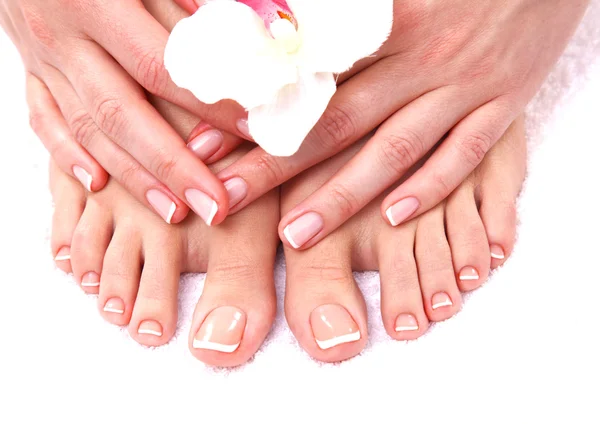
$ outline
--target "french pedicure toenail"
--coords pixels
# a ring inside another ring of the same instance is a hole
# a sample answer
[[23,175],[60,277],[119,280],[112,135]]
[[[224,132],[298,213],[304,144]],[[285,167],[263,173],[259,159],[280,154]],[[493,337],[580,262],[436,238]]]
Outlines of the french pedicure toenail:
[[115,297],[108,300],[105,305],[103,309],[106,312],[114,313],[119,314],[123,314],[125,309],[125,306],[123,300]]
[[251,140],[252,138],[250,134],[248,120],[246,119],[239,119],[236,124],[238,131],[248,139]]
[[188,202],[197,215],[199,215],[206,223],[209,227],[211,225],[214,218],[218,211],[218,205],[213,199],[204,193],[196,189],[189,189],[185,191],[185,196]]
[[395,325],[395,331],[398,332],[413,331],[417,331],[419,328],[418,322],[415,317],[411,314],[402,314],[397,317]]
[[70,247],[62,247],[58,252],[54,259],[56,261],[66,261],[71,259],[70,251]]
[[93,178],[92,178],[91,174],[81,167],[80,167],[76,165],[72,168],[73,173],[76,177],[86,189],[90,192],[92,191],[91,187],[92,187]]
[[138,328],[138,334],[143,335],[152,335],[157,337],[161,337],[163,333],[162,332],[162,328],[161,324],[153,320],[146,320],[141,322]]
[[229,180],[224,183],[224,185],[228,193],[229,197],[229,205],[230,209],[234,207],[240,203],[247,196],[248,190],[246,182],[241,178],[237,177]]
[[314,212],[309,212],[298,218],[287,226],[284,230],[284,235],[292,247],[297,249],[305,244],[322,230],[324,225],[322,217],[318,214]]
[[358,326],[346,309],[339,305],[331,304],[329,305],[323,305],[317,308],[311,313],[310,320],[316,343],[323,351],[345,343],[354,342],[360,340],[361,336]]
[[213,129],[202,133],[196,137],[190,142],[187,145],[188,148],[194,152],[194,153],[200,160],[205,161],[215,154],[223,145],[223,135],[220,130]]
[[476,269],[474,267],[468,266],[462,269],[459,274],[459,279],[462,281],[470,281],[477,280],[480,278],[478,273]]
[[202,349],[228,353],[236,351],[240,344],[246,325],[246,314],[241,310],[235,307],[225,306],[213,310],[205,319],[200,328],[194,337],[192,345],[193,349]]
[[409,197],[402,200],[393,205],[386,210],[386,215],[391,225],[395,227],[399,225],[408,219],[416,212],[420,205],[419,200],[413,197]]
[[99,287],[100,285],[100,278],[98,274],[94,272],[87,272],[82,278],[81,286],[84,287],[90,288]]
[[505,259],[505,253],[502,247],[498,245],[495,244],[490,246],[491,257],[495,259],[501,260]]
[[146,193],[146,197],[148,201],[160,216],[170,225],[172,218],[176,211],[176,204],[165,194],[161,191],[156,189],[151,189]]
[[450,297],[447,293],[443,292],[439,292],[439,293],[434,294],[432,298],[432,309],[435,310],[444,307],[453,305],[453,303]]

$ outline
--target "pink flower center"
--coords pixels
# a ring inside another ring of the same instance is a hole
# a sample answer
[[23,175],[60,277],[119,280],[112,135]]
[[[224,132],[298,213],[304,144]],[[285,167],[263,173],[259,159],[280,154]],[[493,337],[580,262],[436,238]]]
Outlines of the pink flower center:
[[291,22],[296,26],[296,22],[290,9],[285,0],[240,0],[238,1],[252,8],[264,21],[267,29],[273,21],[280,19],[285,19]]

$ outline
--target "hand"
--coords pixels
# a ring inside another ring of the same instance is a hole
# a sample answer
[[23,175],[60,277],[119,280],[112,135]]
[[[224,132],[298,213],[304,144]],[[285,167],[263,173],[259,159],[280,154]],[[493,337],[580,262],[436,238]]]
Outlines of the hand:
[[[245,113],[233,104],[223,104],[209,108],[201,104],[188,92],[177,88],[172,82],[162,64],[163,52],[169,32],[147,11],[140,0],[0,0],[0,22],[19,50],[26,66],[32,125],[50,152],[65,172],[80,179],[87,188],[95,191],[101,189],[108,180],[104,168],[145,205],[153,207],[166,221],[180,222],[189,211],[182,199],[206,220],[218,224],[228,213],[228,196],[225,187],[210,171],[148,102],[142,87],[159,96],[192,110],[210,124],[239,133],[235,128],[236,117],[243,117]],[[217,148],[216,157],[235,147],[241,139],[232,135],[224,135],[222,148]],[[184,12],[170,2],[161,2],[169,5],[185,16]]]
[[272,157],[259,148],[217,175],[224,181],[235,178],[243,180],[247,187],[246,197],[230,211],[235,212],[283,182],[351,145],[378,126],[376,133],[355,157],[317,191],[284,216],[279,226],[280,238],[293,248],[309,248],[329,234],[381,193],[395,184],[421,158],[447,136],[421,169],[389,194],[382,203],[381,214],[391,225],[397,225],[430,209],[451,193],[473,170],[534,95],[565,47],[586,9],[588,0],[514,0],[506,3],[493,0],[448,0],[420,1],[396,0],[394,29],[390,38],[376,56],[360,63],[350,72],[339,79],[343,82],[322,118],[310,134],[297,154],[289,158]]

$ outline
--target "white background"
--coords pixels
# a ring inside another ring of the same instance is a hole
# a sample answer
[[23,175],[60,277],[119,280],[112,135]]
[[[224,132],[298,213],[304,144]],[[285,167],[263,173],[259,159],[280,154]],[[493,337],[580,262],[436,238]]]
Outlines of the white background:
[[[186,337],[192,308],[200,293],[204,276],[186,276],[182,281],[179,328],[176,339],[164,348],[146,349],[133,342],[124,330],[105,324],[96,312],[95,299],[85,296],[71,279],[54,268],[48,245],[52,204],[47,188],[47,155],[28,127],[23,74],[18,55],[3,33],[0,40],[0,301],[0,423],[43,422],[170,422],[175,420],[217,422],[281,422],[382,420],[393,422],[555,422],[598,423],[599,378],[600,238],[600,165],[600,0],[594,0],[582,27],[544,87],[529,108],[528,133],[531,150],[529,175],[521,201],[519,239],[513,257],[485,286],[468,298],[459,316],[436,326],[418,342],[398,343],[387,337],[380,322],[378,276],[373,273],[356,275],[369,307],[371,343],[360,357],[334,366],[313,362],[296,344],[280,311],[274,329],[261,350],[248,365],[232,370],[212,369],[196,361],[188,354]],[[284,271],[280,258],[276,270],[280,309]]]

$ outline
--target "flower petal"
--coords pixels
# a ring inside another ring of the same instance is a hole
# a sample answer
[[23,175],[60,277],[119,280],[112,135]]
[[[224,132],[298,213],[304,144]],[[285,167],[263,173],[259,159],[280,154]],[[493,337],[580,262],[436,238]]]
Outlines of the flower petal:
[[302,41],[301,54],[302,66],[314,72],[324,72],[341,73],[349,69],[359,60],[375,53],[388,38],[392,29],[394,0],[388,0],[325,0],[286,0],[298,24],[298,28]]
[[290,156],[297,152],[300,146],[308,134],[318,121],[326,109],[336,90],[336,82],[332,73],[302,73],[296,84],[291,84],[281,89],[274,103],[257,107],[250,110],[248,121],[250,133],[255,141],[268,153],[275,156]]
[[175,83],[181,87],[188,89],[202,102],[212,104],[224,99],[232,99],[248,109],[263,104],[271,102],[281,87],[297,81],[297,67],[269,34],[262,19],[249,6],[233,1],[219,0],[210,2],[199,8],[194,15],[179,22],[173,30],[165,50],[165,65]]

